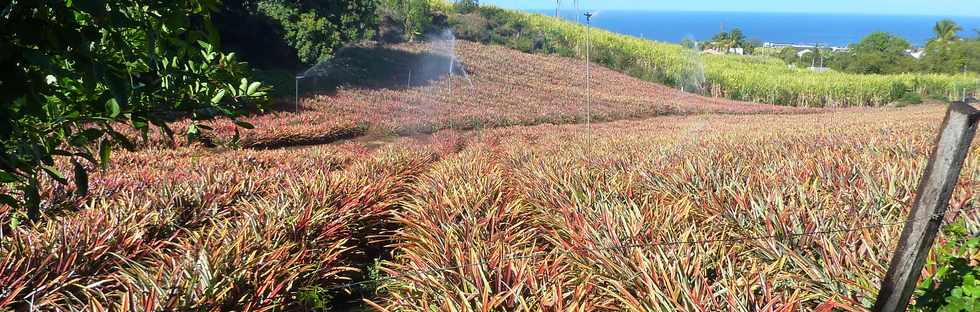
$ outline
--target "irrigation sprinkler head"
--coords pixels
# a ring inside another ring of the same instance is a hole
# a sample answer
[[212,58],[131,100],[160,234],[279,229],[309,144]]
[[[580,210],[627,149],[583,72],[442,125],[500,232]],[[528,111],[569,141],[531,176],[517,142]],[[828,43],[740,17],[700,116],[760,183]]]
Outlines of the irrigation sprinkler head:
[[594,13],[590,11],[588,11],[584,14],[587,19],[587,21],[591,22],[591,20],[594,15]]
[[295,79],[299,80],[300,79],[304,79],[306,78],[305,75],[299,75],[295,76]]

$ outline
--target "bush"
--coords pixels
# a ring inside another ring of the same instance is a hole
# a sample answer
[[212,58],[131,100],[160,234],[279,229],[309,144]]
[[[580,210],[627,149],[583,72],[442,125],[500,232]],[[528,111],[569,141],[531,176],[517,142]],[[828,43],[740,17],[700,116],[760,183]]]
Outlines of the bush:
[[[69,158],[74,164],[75,195],[85,197],[88,187],[87,164],[107,166],[112,150],[118,146],[132,149],[133,143],[117,130],[127,126],[137,129],[145,140],[153,124],[169,138],[175,134],[165,123],[174,116],[189,116],[192,120],[185,134],[192,141],[208,128],[196,122],[220,116],[239,117],[241,112],[254,107],[250,99],[261,98],[266,95],[260,83],[247,81],[248,68],[235,60],[233,54],[223,54],[216,47],[217,34],[211,31],[210,14],[216,8],[213,1],[180,1],[140,4],[126,0],[99,1],[29,1],[7,6],[0,34],[0,183],[0,205],[24,206],[30,219],[38,219],[41,213],[40,178],[46,176],[62,184],[68,184],[68,176],[55,168],[55,157]],[[10,183],[17,192],[12,192],[7,187]],[[246,123],[236,122],[249,129]]]
[[462,14],[460,15],[455,15],[450,18],[450,24],[457,38],[463,39],[476,42],[488,43],[492,40],[489,21],[479,14]]
[[921,104],[923,101],[922,96],[912,92],[908,92],[898,101],[898,105],[899,107],[903,107],[909,105]]
[[479,9],[479,0],[460,0],[455,2],[453,6],[456,12],[462,14],[471,14]]
[[264,0],[225,0],[223,10],[215,16],[216,26],[222,33],[222,43],[262,69],[274,70],[285,69],[295,70],[330,58],[335,50],[352,42],[373,38],[378,27],[377,6],[375,0],[335,1],[317,0],[309,1]]
[[432,17],[433,8],[428,0],[383,0],[379,8],[382,18],[389,18],[400,24],[404,32],[405,39],[411,41],[421,38],[426,33],[432,31],[431,27],[433,22]]
[[330,58],[336,46],[340,41],[339,35],[335,26],[330,24],[326,19],[320,17],[313,11],[302,12],[297,8],[282,1],[263,1],[258,4],[258,11],[268,16],[277,22],[283,28],[285,40],[295,49],[299,60],[307,64],[315,64],[326,60]]
[[980,254],[980,233],[971,233],[962,221],[947,227],[944,231],[946,243],[934,251],[934,258],[930,259],[927,267],[935,270],[933,276],[927,276],[918,286],[916,292],[917,297],[915,311],[938,311],[951,312],[980,310],[980,267],[974,259]]

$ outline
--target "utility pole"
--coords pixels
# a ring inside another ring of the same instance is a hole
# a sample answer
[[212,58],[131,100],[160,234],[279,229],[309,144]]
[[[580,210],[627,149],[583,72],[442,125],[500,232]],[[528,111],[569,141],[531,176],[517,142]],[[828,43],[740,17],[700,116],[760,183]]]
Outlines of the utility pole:
[[976,106],[963,102],[954,102],[950,106],[944,121],[935,147],[918,188],[913,207],[900,239],[872,311],[879,312],[905,311],[908,305],[922,271],[923,266],[944,219],[944,215],[953,191],[958,182],[961,171],[977,129],[980,112]]

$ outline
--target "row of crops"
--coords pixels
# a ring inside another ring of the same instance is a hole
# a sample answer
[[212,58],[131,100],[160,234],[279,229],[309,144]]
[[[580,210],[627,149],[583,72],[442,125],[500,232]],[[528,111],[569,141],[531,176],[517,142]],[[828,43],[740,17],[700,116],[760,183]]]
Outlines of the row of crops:
[[[657,42],[610,32],[595,28],[591,34],[593,62],[641,78],[681,88],[692,80],[698,81],[698,88],[703,93],[731,99],[792,106],[821,107],[880,106],[894,102],[910,93],[937,98],[954,99],[980,91],[980,77],[972,73],[954,76],[931,74],[866,75],[831,72],[820,73],[805,69],[791,68],[778,59],[762,57],[726,55],[697,55],[679,45]],[[587,34],[584,26],[542,15],[492,8],[481,9],[483,17],[510,28],[519,28],[518,36],[533,37],[536,43],[523,48],[527,51],[537,51],[585,58]]]

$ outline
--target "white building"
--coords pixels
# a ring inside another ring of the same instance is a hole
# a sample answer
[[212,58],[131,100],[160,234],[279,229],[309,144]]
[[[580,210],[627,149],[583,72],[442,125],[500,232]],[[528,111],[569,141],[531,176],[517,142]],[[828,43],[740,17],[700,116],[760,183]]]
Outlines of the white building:
[[925,50],[921,49],[910,49],[906,50],[906,53],[916,59],[921,59],[925,54]]

